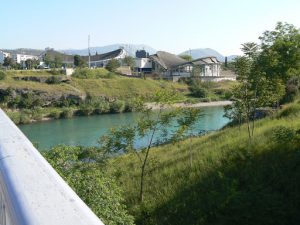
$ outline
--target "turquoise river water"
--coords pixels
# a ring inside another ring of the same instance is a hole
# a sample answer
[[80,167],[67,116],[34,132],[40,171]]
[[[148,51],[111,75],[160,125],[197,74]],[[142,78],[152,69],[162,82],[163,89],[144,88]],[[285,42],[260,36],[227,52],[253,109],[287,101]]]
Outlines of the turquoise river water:
[[[19,125],[19,127],[30,140],[33,143],[37,144],[39,150],[43,150],[48,149],[59,144],[72,145],[96,146],[100,136],[104,135],[110,128],[116,128],[119,126],[129,124],[133,124],[138,117],[138,113],[124,113],[122,114],[109,114],[84,117],[76,117],[69,119],[54,120],[23,125]],[[202,109],[203,115],[194,127],[194,133],[199,133],[199,131],[204,130],[208,131],[220,129],[230,121],[228,119],[223,117],[223,107],[204,107]],[[142,147],[146,140],[137,140],[135,144]]]

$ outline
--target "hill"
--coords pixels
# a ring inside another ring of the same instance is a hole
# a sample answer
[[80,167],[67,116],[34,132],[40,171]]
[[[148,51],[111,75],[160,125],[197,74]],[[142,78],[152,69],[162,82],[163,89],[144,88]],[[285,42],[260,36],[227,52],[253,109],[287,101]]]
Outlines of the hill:
[[[180,55],[191,55],[193,59],[194,59],[211,56],[216,56],[219,61],[224,62],[226,57],[217,51],[213,49],[209,48],[198,48],[200,49],[195,49],[187,50],[179,54]],[[237,55],[229,55],[231,56],[226,56],[228,57],[228,61],[232,61]]]
[[253,142],[249,143],[246,130],[246,126],[229,128],[201,137],[193,138],[191,143],[193,163],[191,167],[189,149],[190,141],[186,140],[174,145],[169,144],[157,148],[152,151],[150,157],[151,162],[147,171],[145,202],[140,206],[138,199],[139,181],[139,160],[134,154],[125,155],[112,160],[107,168],[110,173],[117,178],[118,183],[125,193],[126,203],[129,208],[129,212],[136,218],[136,223],[146,225],[155,224],[190,225],[201,224],[205,225],[216,224],[221,225],[244,224],[248,225],[267,224],[280,224],[285,225],[298,224],[300,220],[300,162],[299,152],[300,146],[300,104],[296,103],[287,107],[282,111],[271,118],[267,118],[256,122],[256,128]]
[[[135,56],[135,52],[138,50],[142,50],[143,49],[150,54],[152,54],[156,53],[156,50],[153,48],[149,46],[142,44],[130,44],[116,43],[118,44],[114,44],[105,46],[95,47],[91,47],[90,50],[92,55],[97,53],[100,54],[108,52],[113,51],[120,48],[121,47],[125,49],[131,56]],[[88,55],[88,49],[86,48],[84,49],[73,49],[59,50],[62,52],[67,54],[71,54],[76,55],[74,54],[83,55]]]

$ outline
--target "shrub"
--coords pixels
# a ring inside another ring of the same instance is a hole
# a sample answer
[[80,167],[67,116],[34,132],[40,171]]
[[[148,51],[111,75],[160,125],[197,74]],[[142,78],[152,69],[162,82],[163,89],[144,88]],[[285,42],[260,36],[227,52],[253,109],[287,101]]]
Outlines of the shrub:
[[42,120],[43,116],[43,112],[42,114],[41,110],[37,109],[38,110],[34,110],[31,115],[32,119],[37,120],[35,121],[39,121]]
[[52,76],[50,77],[46,80],[47,85],[48,84],[58,84],[62,81],[58,78],[60,77],[54,76]]
[[61,111],[57,109],[53,109],[50,113],[49,116],[55,119],[59,119],[61,114]]
[[279,117],[283,117],[294,116],[300,113],[300,105],[296,104],[294,104],[287,107],[288,108],[283,109],[279,115]]
[[79,110],[77,112],[78,115],[84,116],[88,116],[92,114],[94,110],[94,108],[92,107],[93,106],[86,103],[81,105]]
[[114,76],[114,74],[110,72],[103,68],[91,69],[87,68],[83,68],[81,69],[76,69],[76,70],[72,76],[77,78],[84,79],[90,79],[109,78],[113,78]]
[[296,136],[296,132],[291,128],[283,126],[278,126],[272,129],[272,138],[274,142],[283,144],[287,144],[291,142],[295,137]]
[[19,124],[20,122],[20,113],[18,112],[7,112],[7,114],[12,121],[16,124]]
[[64,108],[60,116],[62,117],[60,118],[72,118],[73,116],[73,110],[69,108]]
[[107,101],[103,100],[101,101],[99,101],[95,106],[95,113],[98,114],[102,114],[110,112],[110,105]]
[[199,80],[192,79],[194,80],[189,81],[189,89],[191,93],[191,95],[195,97],[204,98],[208,97],[209,93],[208,87],[210,86],[207,84],[205,84]]
[[20,119],[19,123],[22,124],[26,124],[31,122],[30,116],[25,112],[21,112]]
[[113,113],[119,113],[124,112],[125,108],[125,102],[121,100],[117,100],[113,102],[110,105],[110,111]]
[[4,71],[0,71],[0,80],[2,80],[6,79],[6,73]]

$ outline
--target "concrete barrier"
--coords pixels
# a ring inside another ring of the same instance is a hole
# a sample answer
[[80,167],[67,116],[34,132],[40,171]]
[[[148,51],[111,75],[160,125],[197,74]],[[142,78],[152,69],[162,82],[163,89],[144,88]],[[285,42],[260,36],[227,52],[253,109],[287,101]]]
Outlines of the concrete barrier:
[[13,122],[9,119],[5,113],[0,109],[0,224],[3,225],[104,225],[101,221],[67,184],[57,173]]

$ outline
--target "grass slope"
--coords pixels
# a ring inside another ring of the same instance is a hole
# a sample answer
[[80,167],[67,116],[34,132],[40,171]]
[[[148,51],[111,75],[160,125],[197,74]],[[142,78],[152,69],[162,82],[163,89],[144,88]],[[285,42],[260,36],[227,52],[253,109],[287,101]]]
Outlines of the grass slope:
[[147,79],[146,80],[140,79],[123,77],[116,75],[112,76],[112,78],[86,79],[81,79],[73,77],[69,83],[51,84],[30,81],[16,80],[13,79],[14,75],[19,77],[26,76],[37,76],[35,77],[52,76],[50,71],[8,71],[6,80],[0,80],[0,88],[4,89],[9,87],[15,89],[27,89],[37,91],[46,92],[50,94],[70,94],[79,95],[103,96],[110,98],[126,99],[139,96],[150,96],[162,88],[171,90],[175,90],[183,94],[188,94],[188,89],[186,84],[182,84],[170,82]]
[[178,225],[184,224],[188,225],[201,224],[265,224],[300,224],[300,140],[299,136],[300,124],[300,104],[296,103],[274,117],[257,121],[253,143],[249,144],[245,126],[226,129],[206,136],[192,139],[192,147],[193,163],[190,167],[189,158],[189,139],[174,145],[167,145],[156,148],[150,154],[150,162],[147,172],[145,202],[141,206],[138,201],[139,179],[139,171],[137,158],[133,155],[126,155],[113,159],[108,166],[107,170],[114,175],[126,194],[126,202],[131,214],[135,216],[137,224],[167,224]]

